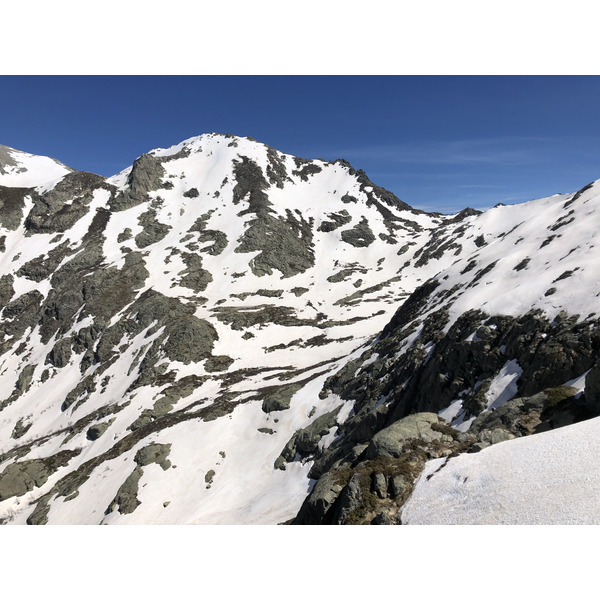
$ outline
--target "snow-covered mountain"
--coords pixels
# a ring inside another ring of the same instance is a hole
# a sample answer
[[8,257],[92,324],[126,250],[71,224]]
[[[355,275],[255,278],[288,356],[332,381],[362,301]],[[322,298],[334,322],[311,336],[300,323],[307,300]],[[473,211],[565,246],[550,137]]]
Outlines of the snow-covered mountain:
[[[579,192],[512,206],[499,206],[482,214],[469,208],[453,217],[416,211],[342,160],[332,162],[294,158],[248,138],[208,133],[140,156],[131,167],[111,178],[74,171],[56,161],[0,146],[0,519],[7,523],[358,523],[419,522],[418,500],[440,476],[465,455],[478,470],[499,446],[530,448],[521,437],[568,425],[574,440],[586,440],[582,421],[600,414],[595,384],[600,336],[595,318],[600,269],[594,246],[600,218],[598,186],[593,183]],[[600,521],[597,509],[587,521]]]

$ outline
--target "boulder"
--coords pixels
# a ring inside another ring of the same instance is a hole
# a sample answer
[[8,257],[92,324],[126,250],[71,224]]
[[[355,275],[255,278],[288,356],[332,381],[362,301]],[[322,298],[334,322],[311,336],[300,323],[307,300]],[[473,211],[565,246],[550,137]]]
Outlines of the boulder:
[[377,495],[380,499],[384,499],[388,496],[387,489],[387,482],[385,476],[381,473],[373,473],[372,478],[372,482],[371,491]]
[[372,459],[381,455],[389,455],[398,458],[404,451],[405,445],[411,440],[418,440],[425,443],[429,443],[434,441],[451,442],[452,437],[435,429],[435,425],[444,425],[445,421],[433,413],[417,413],[403,418],[375,434],[372,439],[367,450],[367,458]]
[[152,443],[137,451],[134,461],[141,467],[154,463],[158,464],[164,471],[171,467],[171,463],[167,458],[171,449],[171,444],[164,444]]
[[301,525],[320,524],[324,523],[325,518],[340,494],[343,488],[338,482],[332,473],[327,472],[317,481],[311,493],[305,500],[301,507],[299,513],[292,523]]
[[360,474],[354,473],[340,494],[338,501],[336,505],[333,517],[333,524],[341,525],[347,523],[351,514],[362,506],[362,492],[360,486]]
[[384,512],[381,512],[372,520],[370,524],[375,525],[389,525],[393,524],[388,514]]
[[111,420],[93,425],[88,430],[86,434],[87,439],[94,441],[100,438],[107,430],[114,421],[114,418]]

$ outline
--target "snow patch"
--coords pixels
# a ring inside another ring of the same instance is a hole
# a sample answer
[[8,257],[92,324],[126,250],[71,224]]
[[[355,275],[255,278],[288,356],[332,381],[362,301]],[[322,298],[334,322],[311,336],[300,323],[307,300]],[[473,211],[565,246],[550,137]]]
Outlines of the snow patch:
[[487,402],[486,409],[491,410],[497,408],[515,396],[518,390],[517,383],[519,378],[523,372],[516,359],[507,361],[498,374],[492,381],[488,390],[485,395]]

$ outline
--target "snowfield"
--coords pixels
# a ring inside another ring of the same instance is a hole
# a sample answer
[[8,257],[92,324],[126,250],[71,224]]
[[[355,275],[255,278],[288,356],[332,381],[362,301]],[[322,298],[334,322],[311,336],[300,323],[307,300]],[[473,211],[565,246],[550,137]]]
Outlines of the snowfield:
[[477,524],[528,525],[600,525],[600,471],[597,467],[600,454],[600,417],[551,431],[496,444],[475,454],[465,454],[449,459],[437,459],[429,462],[419,480],[412,495],[402,510],[402,523],[408,525],[473,525]]

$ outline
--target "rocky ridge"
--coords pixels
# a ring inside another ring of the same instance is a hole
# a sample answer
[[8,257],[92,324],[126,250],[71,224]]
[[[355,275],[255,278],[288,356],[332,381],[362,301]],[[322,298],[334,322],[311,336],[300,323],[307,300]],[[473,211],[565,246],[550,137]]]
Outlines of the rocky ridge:
[[[248,138],[210,134],[144,154],[130,168],[111,178],[73,171],[54,161],[42,179],[8,180],[0,190],[0,436],[0,519],[13,523],[399,523],[400,512],[427,460],[483,450],[489,445],[588,419],[600,413],[594,386],[600,342],[593,306],[596,296],[593,254],[598,198],[593,184],[576,193],[480,213],[468,209],[452,217],[415,211],[342,160],[329,162],[291,157]],[[26,176],[42,163],[35,157],[6,148],[0,155],[2,174]],[[590,387],[569,385],[589,371]]]

